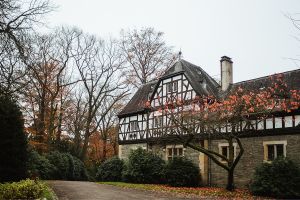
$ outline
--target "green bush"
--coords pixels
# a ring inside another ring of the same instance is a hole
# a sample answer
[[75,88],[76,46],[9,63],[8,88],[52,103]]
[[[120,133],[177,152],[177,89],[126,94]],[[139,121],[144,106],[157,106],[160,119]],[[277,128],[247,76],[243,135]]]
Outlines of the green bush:
[[278,198],[300,198],[300,170],[295,163],[288,159],[284,158],[279,158],[270,163],[264,163],[256,169],[253,181],[250,185],[250,190],[254,195],[271,196]]
[[32,150],[32,151],[29,152],[28,166],[28,170],[31,177],[38,177],[45,180],[53,179],[55,178],[55,174],[57,170],[57,168],[52,164],[51,164],[47,158]]
[[67,180],[69,176],[69,156],[68,158],[67,154],[61,153],[57,151],[51,151],[46,157],[50,162],[50,163],[56,167],[55,173],[54,174],[53,179],[58,179]]
[[68,154],[69,162],[69,173],[68,180],[74,180],[79,181],[88,180],[88,174],[86,169],[82,161],[75,157]]
[[164,168],[165,162],[158,156],[152,153],[147,151],[140,148],[136,150],[131,152],[125,165],[125,169],[123,170],[122,177],[125,182],[140,183],[160,183],[163,181],[164,173]]
[[50,161],[51,164],[55,166],[56,169],[52,178],[52,179],[73,180],[87,180],[88,178],[87,172],[85,167],[82,161],[81,161],[77,158],[73,156],[68,153],[62,153],[57,151],[53,151],[48,154],[46,158]]
[[23,180],[19,182],[0,184],[0,199],[37,199],[42,197],[46,189],[47,191],[47,186],[39,181],[35,181],[27,179],[28,180]]
[[13,181],[17,181],[22,179],[26,177],[26,173],[27,149],[27,142],[26,137],[24,133],[24,124],[22,114],[15,100],[10,96],[5,94],[0,87],[0,129],[1,127],[0,136],[0,182]]
[[32,150],[29,154],[28,167],[28,171],[31,177],[38,177],[44,180],[58,179],[63,180],[88,180],[88,174],[86,169],[82,161],[68,153],[63,153],[56,151],[50,152],[46,157],[37,153],[37,152]]
[[104,162],[99,166],[98,171],[96,175],[96,179],[99,181],[121,181],[122,177],[122,172],[124,164],[124,162],[120,159],[118,157],[114,157],[109,159]]
[[165,176],[167,184],[177,187],[188,186],[188,187],[197,186],[199,182],[200,176],[200,172],[199,167],[198,167],[191,161],[185,158],[175,158],[172,160],[168,161],[168,162],[165,168]]
[[88,180],[93,182],[96,181],[96,177],[99,165],[99,164],[92,162],[90,163],[87,165],[86,164],[86,169],[88,177]]

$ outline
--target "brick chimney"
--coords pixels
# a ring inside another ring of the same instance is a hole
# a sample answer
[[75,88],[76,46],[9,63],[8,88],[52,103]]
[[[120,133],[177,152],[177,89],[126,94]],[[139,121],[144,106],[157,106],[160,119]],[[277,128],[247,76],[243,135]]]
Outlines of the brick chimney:
[[233,82],[233,71],[232,69],[233,63],[230,57],[224,56],[222,56],[220,61],[221,69],[221,87],[223,91],[227,90],[231,83],[232,84]]

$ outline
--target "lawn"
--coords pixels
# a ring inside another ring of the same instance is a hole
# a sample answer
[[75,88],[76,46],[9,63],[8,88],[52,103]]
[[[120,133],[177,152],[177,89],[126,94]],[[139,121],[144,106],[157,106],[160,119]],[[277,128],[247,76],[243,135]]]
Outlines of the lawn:
[[120,182],[98,182],[99,184],[103,184],[117,186],[125,188],[139,189],[153,191],[162,192],[173,193],[183,195],[188,197],[189,196],[198,196],[202,198],[206,197],[211,198],[233,199],[259,199],[259,197],[251,195],[251,194],[248,190],[244,189],[237,189],[233,192],[230,192],[223,188],[209,187],[194,187],[196,188],[188,187],[171,187],[166,185],[148,184],[136,184]]

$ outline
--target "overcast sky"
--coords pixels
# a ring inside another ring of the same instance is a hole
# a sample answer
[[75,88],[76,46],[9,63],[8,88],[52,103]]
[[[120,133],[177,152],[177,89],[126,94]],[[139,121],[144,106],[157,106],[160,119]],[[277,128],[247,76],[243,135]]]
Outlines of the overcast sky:
[[300,43],[293,37],[300,36],[300,31],[296,30],[289,19],[283,15],[300,13],[300,0],[150,0],[52,0],[59,8],[47,17],[49,27],[64,25],[77,26],[85,31],[105,38],[111,35],[117,37],[121,29],[148,27],[153,27],[157,30],[165,33],[164,38],[168,45],[174,46],[174,50],[178,52],[181,47],[184,59],[201,67],[211,75],[217,77],[220,73],[220,56],[227,55],[233,59],[234,82],[241,81],[284,71],[299,69],[300,63],[295,63],[287,58],[300,58]]

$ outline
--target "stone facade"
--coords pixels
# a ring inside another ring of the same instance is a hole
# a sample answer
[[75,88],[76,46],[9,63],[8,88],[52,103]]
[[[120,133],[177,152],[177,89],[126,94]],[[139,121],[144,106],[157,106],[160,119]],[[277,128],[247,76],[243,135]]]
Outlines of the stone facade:
[[[124,159],[128,158],[129,155],[131,150],[134,150],[140,147],[144,149],[147,149],[158,155],[164,160],[167,160],[166,150],[166,146],[172,146],[173,144],[162,145],[158,144],[154,145],[149,145],[148,148],[146,143],[139,143],[137,144],[129,144],[119,145],[119,158]],[[184,156],[189,159],[195,164],[198,166],[199,164],[199,159],[200,153],[197,151],[193,149],[189,148],[184,148]]]
[[[291,135],[267,136],[257,137],[242,138],[241,141],[243,145],[245,151],[235,170],[235,184],[239,187],[247,187],[249,184],[255,172],[255,168],[264,162],[264,148],[263,143],[273,141],[286,141],[286,156],[292,160],[300,166],[300,134],[295,134]],[[216,186],[225,186],[227,182],[227,171],[217,165],[213,162],[211,162],[211,166],[209,171],[208,161],[208,157],[203,154],[193,149],[187,147],[183,148],[183,152],[184,156],[192,161],[198,166],[199,166],[203,185],[208,184],[208,176],[210,170],[210,177],[211,185]],[[137,149],[139,147],[146,149],[160,156],[162,159],[167,160],[167,152],[166,147],[172,146],[172,144],[164,144],[148,145],[148,149],[146,143],[141,143],[139,144],[126,144],[119,146],[119,157],[123,159],[127,158],[131,150]],[[224,140],[213,140],[211,143],[211,147],[213,151],[219,152],[219,144],[223,144],[227,142]],[[238,145],[236,146],[236,155],[239,151]],[[207,141],[205,141],[205,145],[207,148]],[[178,144],[175,146],[179,146]]]
[[136,144],[133,144],[119,145],[119,158],[122,159],[127,159],[129,155],[132,150],[135,150],[140,147],[143,149],[147,149],[147,144],[145,143],[140,143]]
[[[249,184],[254,174],[255,168],[264,162],[264,151],[263,142],[270,141],[287,141],[286,152],[286,156],[292,160],[300,166],[300,134],[296,134],[294,135],[267,136],[259,137],[242,138],[241,141],[245,151],[235,170],[235,184],[239,187],[247,187]],[[212,185],[223,186],[227,183],[227,172],[222,168],[218,166],[213,162],[211,162],[211,175]],[[221,140],[213,140],[212,143],[212,147],[214,151],[218,151],[218,143],[224,143],[227,141]],[[235,150],[239,151],[238,146]]]
[[[143,143],[139,144],[129,144],[119,145],[119,158],[124,159],[128,158],[130,151],[138,148],[139,147],[144,148],[142,149],[147,149],[155,154],[160,156],[163,160],[167,161],[167,153],[166,148],[172,146],[178,146],[178,143],[177,145],[171,144],[162,144],[148,145],[148,149],[146,143]],[[185,148],[183,148],[183,155],[190,160],[197,166],[199,166],[200,171],[202,179],[206,184],[207,180],[207,159],[205,155],[195,150],[188,147]]]

